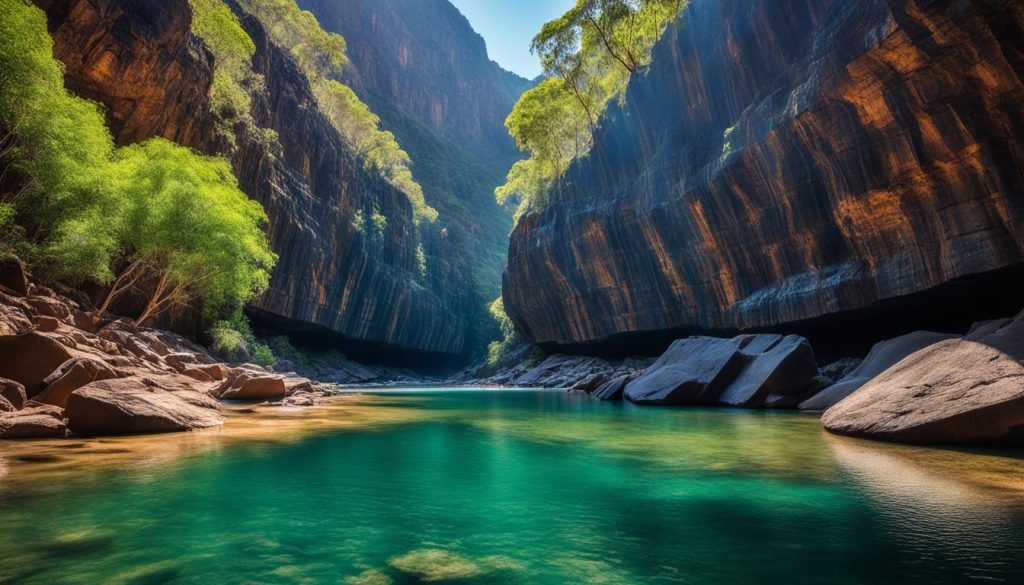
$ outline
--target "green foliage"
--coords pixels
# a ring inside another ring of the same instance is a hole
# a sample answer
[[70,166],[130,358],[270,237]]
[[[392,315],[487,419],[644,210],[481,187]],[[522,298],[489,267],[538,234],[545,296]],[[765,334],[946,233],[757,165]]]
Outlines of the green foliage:
[[379,237],[383,237],[387,227],[388,223],[387,217],[376,208],[374,208],[371,218],[376,233]]
[[506,121],[509,131],[521,149],[530,153],[530,158],[515,164],[505,182],[495,193],[499,202],[519,201],[517,217],[528,210],[546,204],[546,194],[575,159],[589,152],[595,127],[610,101],[623,93],[631,75],[650,63],[652,48],[665,29],[687,4],[688,0],[578,0],[575,6],[560,17],[546,24],[532,42],[531,49],[539,55],[548,79],[523,95]]
[[42,11],[20,0],[0,0],[0,189],[0,201],[23,229],[28,242],[43,242],[53,230],[69,218],[95,206],[104,205],[109,197],[103,187],[104,164],[113,150],[113,141],[105,126],[102,112],[96,104],[73,96],[64,88],[62,67],[52,56],[53,44],[46,28],[46,18]]
[[215,322],[209,331],[210,343],[210,348],[213,353],[230,362],[252,362],[262,366],[272,366],[276,361],[272,348],[266,343],[257,338],[252,329],[251,324],[240,308],[236,309],[228,319]]
[[421,278],[426,278],[428,269],[427,264],[427,258],[423,244],[418,244],[416,250],[417,267]]
[[289,48],[308,78],[320,108],[345,141],[360,158],[366,167],[376,171],[392,185],[406,195],[412,206],[416,224],[424,220],[432,222],[438,218],[437,211],[427,204],[421,187],[414,178],[411,168],[411,159],[398,143],[393,134],[380,128],[380,120],[350,88],[336,80],[347,62],[345,41],[341,36],[323,31],[312,13],[300,10],[293,0],[239,0],[240,5],[263,22],[276,44]]
[[[154,138],[143,144],[116,149],[99,106],[65,91],[62,66],[52,57],[52,44],[42,11],[20,0],[0,0],[0,128],[4,129],[0,154],[0,224],[16,224],[30,243],[18,243],[46,276],[110,285],[102,309],[116,296],[130,289],[143,291],[149,300],[140,322],[183,300],[201,297],[210,313],[240,305],[266,287],[275,258],[262,231],[266,218],[260,206],[240,191],[227,160],[202,156],[164,139]],[[249,57],[255,48],[219,2],[196,1],[206,29],[235,27],[233,34],[214,37]]]
[[488,346],[488,354],[485,363],[486,367],[496,367],[506,353],[517,345],[520,341],[514,325],[505,311],[502,298],[498,297],[489,307],[489,311],[492,317],[498,324],[503,336],[502,340],[492,341]]
[[269,346],[277,360],[282,359],[290,361],[304,368],[309,366],[311,362],[310,356],[293,345],[287,336],[280,335],[270,339]]
[[272,130],[260,129],[251,115],[252,100],[251,93],[263,87],[263,78],[251,70],[251,63],[257,47],[242,27],[236,15],[222,0],[189,0],[193,13],[192,32],[201,38],[214,56],[214,78],[210,96],[212,109],[217,119],[217,131],[234,149],[236,128],[241,126],[247,131],[271,144],[277,140]]
[[[276,257],[270,250],[263,229],[267,219],[260,205],[250,199],[240,190],[228,162],[222,158],[206,157],[161,138],[154,138],[142,144],[121,149],[112,166],[112,174],[124,198],[118,216],[96,218],[116,230],[119,247],[124,253],[118,263],[127,267],[119,274],[118,282],[155,282],[149,293],[150,302],[140,321],[178,303],[197,297],[203,298],[207,311],[214,313],[226,307],[239,306],[266,288]],[[101,230],[104,225],[94,225],[92,230]],[[117,283],[111,291],[116,295]]]

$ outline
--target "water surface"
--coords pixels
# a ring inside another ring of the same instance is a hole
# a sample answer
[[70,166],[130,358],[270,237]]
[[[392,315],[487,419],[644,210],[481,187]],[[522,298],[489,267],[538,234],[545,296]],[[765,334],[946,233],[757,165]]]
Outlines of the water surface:
[[1024,459],[1013,453],[975,453],[885,445],[826,435],[815,418],[794,413],[641,408],[552,391],[414,391],[341,399],[322,409],[234,413],[224,428],[183,435],[80,441],[0,444],[0,583],[551,583],[628,584],[637,583],[903,583],[1024,582]]

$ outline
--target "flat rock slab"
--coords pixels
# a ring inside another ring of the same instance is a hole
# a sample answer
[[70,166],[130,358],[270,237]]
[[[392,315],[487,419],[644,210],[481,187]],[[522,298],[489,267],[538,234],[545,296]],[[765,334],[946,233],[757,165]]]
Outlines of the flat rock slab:
[[138,378],[125,378],[91,383],[73,392],[67,402],[68,428],[75,433],[93,435],[155,433],[193,430],[223,424],[224,420],[219,416],[215,401],[198,392],[173,392],[147,384],[145,380]]
[[[802,397],[818,372],[813,351],[806,339],[800,336],[763,335],[743,335],[733,338],[692,337],[678,340],[642,375],[625,386],[624,398],[639,404],[675,405],[682,406],[717,405],[744,407],[791,406]],[[783,397],[793,397],[788,403]]]
[[910,355],[874,378],[848,397],[826,411],[822,418],[825,429],[835,433],[898,442],[924,444],[997,444],[1018,446],[1024,442],[1024,322],[1019,317],[1000,327],[989,327],[963,338],[940,341]]

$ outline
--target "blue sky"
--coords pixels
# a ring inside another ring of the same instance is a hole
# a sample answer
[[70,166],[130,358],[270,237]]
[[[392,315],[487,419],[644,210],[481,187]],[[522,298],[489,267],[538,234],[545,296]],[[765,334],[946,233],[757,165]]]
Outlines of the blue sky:
[[490,58],[509,70],[531,79],[542,72],[537,58],[529,52],[530,41],[544,23],[562,14],[575,4],[575,0],[450,0],[467,18],[475,30],[483,36],[486,42]]

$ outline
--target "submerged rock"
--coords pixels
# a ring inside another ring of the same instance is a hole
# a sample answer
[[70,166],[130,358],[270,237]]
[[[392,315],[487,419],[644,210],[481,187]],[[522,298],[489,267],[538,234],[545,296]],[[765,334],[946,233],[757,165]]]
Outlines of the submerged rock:
[[833,406],[857,390],[873,378],[913,353],[940,341],[959,337],[955,335],[926,331],[918,331],[878,343],[871,350],[866,358],[855,368],[835,384],[830,386],[798,405],[801,410],[825,410]]
[[209,427],[223,424],[224,420],[219,416],[217,403],[202,393],[183,391],[173,392],[149,384],[141,378],[126,378],[95,382],[73,392],[67,402],[68,428],[77,434],[128,434],[182,431]]
[[1019,316],[1013,320],[982,327],[963,338],[941,340],[911,354],[868,382],[848,397],[826,411],[822,418],[825,428],[834,433],[898,442],[934,444],[989,444],[1024,445],[1024,319]]
[[626,385],[624,397],[635,403],[685,406],[716,405],[751,407],[777,407],[792,406],[804,396],[818,373],[814,353],[807,340],[800,336],[762,335],[744,335],[730,339],[706,337],[694,337],[678,340],[641,376]]

